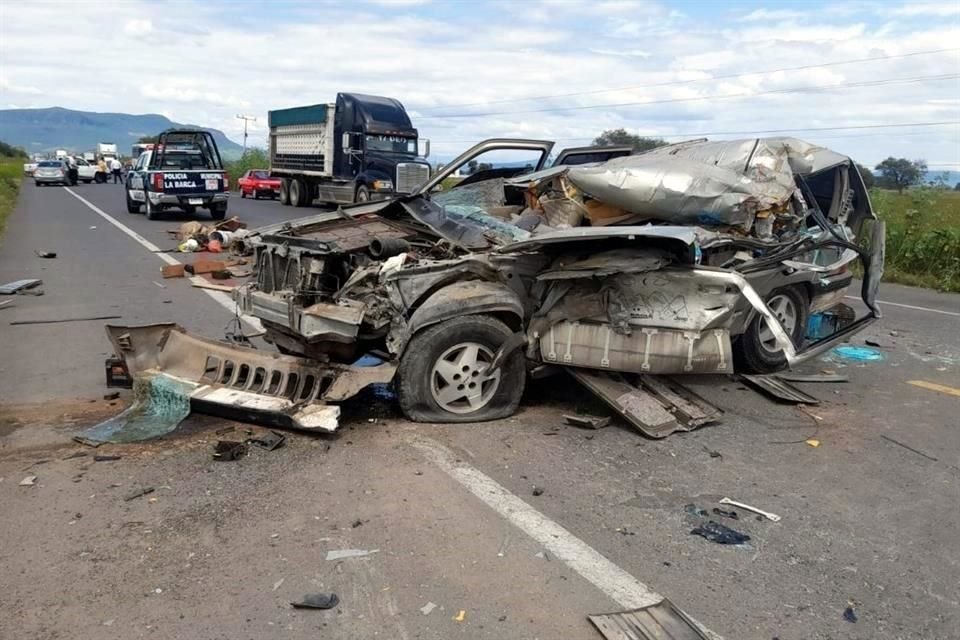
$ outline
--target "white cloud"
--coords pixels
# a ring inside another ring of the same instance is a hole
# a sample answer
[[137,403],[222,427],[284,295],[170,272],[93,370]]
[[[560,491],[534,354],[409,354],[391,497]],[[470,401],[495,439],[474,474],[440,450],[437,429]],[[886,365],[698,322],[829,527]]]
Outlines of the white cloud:
[[743,22],[775,22],[787,20],[796,20],[810,15],[809,12],[804,12],[796,10],[784,9],[771,9],[757,9],[739,18]]
[[941,17],[955,16],[960,15],[960,2],[955,0],[946,2],[913,2],[885,11],[890,15],[905,17],[932,16]]
[[127,21],[124,25],[123,29],[125,33],[135,36],[140,36],[145,35],[153,31],[153,22],[147,19],[133,19]]
[[649,58],[652,54],[648,51],[637,49],[596,49],[592,48],[587,51],[599,55],[622,57],[630,57]]
[[39,88],[28,85],[21,85],[12,81],[5,75],[0,75],[0,91],[12,93],[29,94],[39,95],[43,93]]

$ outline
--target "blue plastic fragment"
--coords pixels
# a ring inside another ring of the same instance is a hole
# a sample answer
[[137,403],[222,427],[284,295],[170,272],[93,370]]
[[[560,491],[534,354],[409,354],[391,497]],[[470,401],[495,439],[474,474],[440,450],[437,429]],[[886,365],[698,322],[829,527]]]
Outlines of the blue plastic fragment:
[[841,345],[833,349],[832,353],[844,359],[860,361],[882,361],[884,357],[883,353],[876,349],[862,346],[846,345]]

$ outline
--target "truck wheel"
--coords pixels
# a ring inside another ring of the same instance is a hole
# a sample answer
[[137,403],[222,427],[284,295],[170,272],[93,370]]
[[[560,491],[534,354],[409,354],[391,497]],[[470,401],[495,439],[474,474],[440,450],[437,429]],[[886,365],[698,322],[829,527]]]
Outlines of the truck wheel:
[[354,201],[355,203],[368,202],[370,199],[370,195],[369,191],[367,187],[362,185],[357,188]]
[[291,181],[290,188],[290,196],[291,204],[296,207],[304,207],[309,205],[311,199],[309,198],[308,187],[303,179],[298,178]]
[[145,192],[145,201],[144,206],[146,218],[149,220],[155,220],[159,219],[161,213],[159,207],[152,204],[147,194]]
[[[733,344],[733,353],[738,370],[753,373],[769,373],[783,369],[786,365],[786,359],[773,334],[760,314],[756,314],[746,330]],[[809,302],[806,292],[800,287],[792,286],[775,290],[769,294],[765,302],[780,322],[795,346],[800,346],[804,338],[809,312]]]
[[126,206],[128,213],[135,214],[140,212],[140,204],[136,201],[132,200],[130,196],[129,191],[126,191]]
[[217,203],[211,204],[210,209],[211,215],[214,220],[222,220],[225,218],[227,211],[227,202]]
[[281,179],[280,196],[279,196],[281,205],[285,206],[289,206],[291,204],[290,199],[290,181],[286,178]]
[[412,338],[400,362],[397,385],[400,405],[405,415],[412,421],[461,423],[498,419],[514,414],[523,394],[526,374],[523,351],[518,350],[505,359],[501,367],[490,375],[486,372],[497,351],[513,332],[502,322],[489,316],[473,315],[456,317],[425,329]]

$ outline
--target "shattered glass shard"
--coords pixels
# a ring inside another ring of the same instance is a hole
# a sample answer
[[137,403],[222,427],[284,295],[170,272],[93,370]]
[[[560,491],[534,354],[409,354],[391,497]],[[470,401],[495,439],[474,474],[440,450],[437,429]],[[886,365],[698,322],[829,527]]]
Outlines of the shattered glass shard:
[[174,430],[190,412],[190,394],[195,388],[191,385],[182,383],[163,375],[141,375],[134,379],[134,401],[131,406],[118,415],[84,431],[81,436],[89,441],[121,443],[141,441],[161,436]]

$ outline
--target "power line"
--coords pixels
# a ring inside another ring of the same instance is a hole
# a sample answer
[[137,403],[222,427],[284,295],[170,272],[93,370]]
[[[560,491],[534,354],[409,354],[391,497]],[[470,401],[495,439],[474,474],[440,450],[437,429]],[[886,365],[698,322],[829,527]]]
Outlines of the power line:
[[824,63],[740,73],[685,80],[669,81],[643,85],[567,93],[470,103],[462,103],[430,108],[426,111],[462,107],[479,106],[551,99],[556,98],[580,96],[631,90],[683,85],[701,82],[740,78],[749,76],[781,72],[803,70],[885,60],[899,59],[918,56],[960,51],[960,47],[921,51],[904,54],[853,59]]
[[[750,136],[760,134],[810,132],[835,131],[913,127],[955,126],[960,125],[960,121],[942,121],[940,122],[926,122],[872,125],[857,125],[830,127],[818,127],[758,130],[720,131],[664,134],[648,134],[652,137],[669,138],[695,138],[722,135],[746,135]],[[447,144],[460,143],[465,144],[477,142],[473,140],[433,140],[433,142]],[[595,137],[572,137],[568,138],[554,138],[553,141],[570,141],[591,140]]]
[[846,88],[866,87],[929,81],[934,80],[948,80],[960,78],[960,74],[941,74],[937,75],[887,79],[850,83],[839,83],[831,85],[787,88],[748,93],[721,94],[686,98],[676,98],[646,101],[575,106],[498,112],[436,115],[432,116],[420,116],[417,120],[446,119],[455,119],[539,113],[574,111],[607,108],[617,108],[631,106],[639,106],[731,98],[748,97],[789,93],[814,93]]

